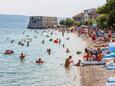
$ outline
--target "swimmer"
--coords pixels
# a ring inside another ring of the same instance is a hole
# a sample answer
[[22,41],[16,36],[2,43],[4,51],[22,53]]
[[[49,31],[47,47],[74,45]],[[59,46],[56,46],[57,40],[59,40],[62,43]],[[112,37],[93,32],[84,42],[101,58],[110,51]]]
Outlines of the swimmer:
[[64,43],[63,45],[63,49],[65,47]]
[[49,49],[51,48],[47,49],[48,54],[51,55],[51,49]]
[[78,68],[81,64],[81,60],[79,59],[78,63],[77,63],[73,66],[78,66]]
[[20,59],[24,59],[25,57],[25,56],[22,52],[20,55]]
[[73,56],[69,56],[65,61],[65,67],[68,68],[73,61],[72,59],[71,61],[72,57]]
[[46,41],[42,40],[42,44],[46,43],[44,42]]
[[21,42],[21,46],[24,46],[23,42],[22,44]]
[[70,51],[67,47],[66,52],[67,53],[71,52]]
[[9,37],[5,38],[8,39],[9,39]]
[[30,42],[28,40],[27,43],[27,47],[28,47]]
[[15,40],[11,40],[11,43],[15,42],[13,41]]
[[61,43],[61,39],[59,39],[59,45]]
[[44,62],[43,59],[42,61],[40,57],[37,61],[36,59],[36,63],[41,64],[45,63]]

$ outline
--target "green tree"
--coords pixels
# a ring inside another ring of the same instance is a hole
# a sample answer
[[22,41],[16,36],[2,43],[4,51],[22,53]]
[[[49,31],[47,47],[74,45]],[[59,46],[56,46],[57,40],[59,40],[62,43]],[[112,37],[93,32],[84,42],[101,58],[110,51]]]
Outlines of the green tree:
[[65,22],[65,24],[68,28],[69,27],[73,25],[74,25],[74,20],[70,18],[67,18]]
[[74,21],[74,25],[76,26],[80,26],[82,24],[80,22]]
[[97,10],[97,13],[104,14],[108,14],[113,10],[115,10],[115,0],[111,0],[107,1],[107,3],[101,7],[100,6]]
[[63,26],[65,25],[65,20],[62,20],[58,23]]
[[102,29],[107,28],[107,22],[108,18],[106,14],[104,14],[100,15],[98,18],[97,16],[96,23],[97,21],[97,26],[101,28]]
[[84,25],[92,25],[93,24],[93,20],[91,19],[90,19],[86,21],[85,20]]
[[107,18],[105,24],[107,23],[107,27],[112,27],[110,26],[115,27],[115,16],[114,18],[115,14],[115,0],[107,0],[107,3],[101,7],[100,6],[97,10],[97,13],[104,14],[108,15],[107,16]]
[[115,27],[115,10],[112,10],[109,15],[108,18],[108,26],[110,26]]

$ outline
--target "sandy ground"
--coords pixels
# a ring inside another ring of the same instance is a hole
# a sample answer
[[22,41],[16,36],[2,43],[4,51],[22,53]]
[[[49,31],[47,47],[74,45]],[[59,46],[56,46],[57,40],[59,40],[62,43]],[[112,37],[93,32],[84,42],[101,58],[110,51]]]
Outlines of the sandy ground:
[[[80,72],[81,78],[80,76],[81,80],[80,79],[81,82],[81,86],[106,86],[107,80],[109,77],[115,77],[115,70],[108,70],[103,66],[83,66],[85,67],[80,67]],[[86,37],[82,37],[82,38],[86,43],[87,47],[94,47],[92,46],[96,44],[94,43],[92,43],[90,39]]]
[[106,84],[108,77],[112,77],[115,76],[115,74],[113,70],[105,70],[107,69],[102,67],[104,66],[86,66],[84,67],[80,67],[81,79],[81,86],[106,86]]

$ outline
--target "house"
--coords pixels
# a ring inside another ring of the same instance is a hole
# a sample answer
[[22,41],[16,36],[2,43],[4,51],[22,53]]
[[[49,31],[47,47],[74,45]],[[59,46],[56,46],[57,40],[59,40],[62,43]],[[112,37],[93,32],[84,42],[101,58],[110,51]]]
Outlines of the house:
[[100,16],[98,15],[100,14],[96,13],[96,9],[94,8],[85,10],[84,11],[83,13],[76,14],[78,15],[73,16],[73,18],[75,21],[82,22],[86,21],[90,19],[96,19],[96,17]]
[[83,22],[84,20],[84,13],[80,13],[77,15],[73,16],[73,19],[76,21]]
[[100,15],[96,13],[96,9],[94,8],[90,9],[84,10],[84,21],[86,21],[90,19],[96,19],[97,15],[98,16]]

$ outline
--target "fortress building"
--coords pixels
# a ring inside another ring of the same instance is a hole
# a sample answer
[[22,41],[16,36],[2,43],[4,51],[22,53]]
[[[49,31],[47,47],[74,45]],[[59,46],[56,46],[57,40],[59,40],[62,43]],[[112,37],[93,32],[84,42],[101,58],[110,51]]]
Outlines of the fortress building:
[[50,27],[58,26],[58,24],[57,17],[52,17],[38,16],[31,16],[29,20],[28,29],[46,29]]

